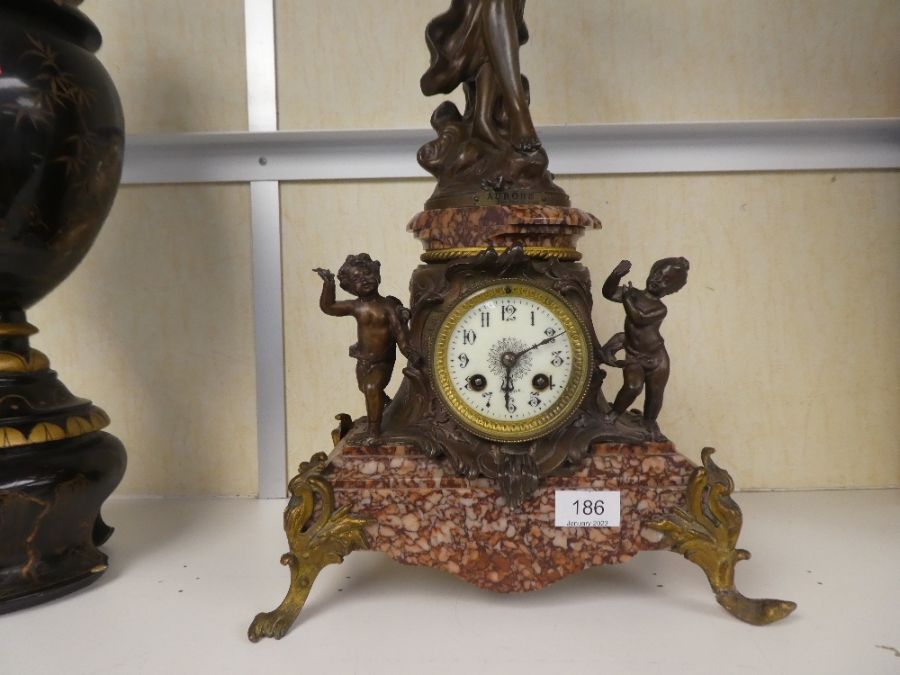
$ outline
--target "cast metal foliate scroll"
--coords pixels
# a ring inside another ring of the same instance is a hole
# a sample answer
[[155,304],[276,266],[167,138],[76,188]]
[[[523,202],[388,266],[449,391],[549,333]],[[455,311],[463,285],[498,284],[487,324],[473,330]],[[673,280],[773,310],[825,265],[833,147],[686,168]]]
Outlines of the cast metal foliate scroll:
[[364,530],[370,521],[351,515],[346,507],[335,510],[333,486],[322,475],[328,460],[326,453],[317,453],[310,461],[301,463],[298,474],[289,483],[291,499],[284,513],[284,528],[288,539],[290,551],[281,557],[281,563],[290,567],[291,575],[290,587],[283,601],[274,611],[257,614],[248,631],[248,638],[255,643],[265,636],[279,639],[284,636],[293,624],[303,607],[318,573],[327,565],[341,563],[345,557],[355,550],[366,550],[369,546]]
[[734,582],[734,570],[737,562],[751,558],[749,551],[735,548],[742,525],[742,515],[739,507],[730,496],[735,486],[729,474],[714,463],[711,458],[714,449],[707,447],[701,453],[702,467],[696,468],[689,481],[687,489],[687,509],[676,508],[671,515],[649,523],[649,527],[664,534],[663,544],[703,569],[720,605],[738,619],[754,625],[766,625],[784,618],[796,608],[796,603],[782,600],[745,598],[736,588]]

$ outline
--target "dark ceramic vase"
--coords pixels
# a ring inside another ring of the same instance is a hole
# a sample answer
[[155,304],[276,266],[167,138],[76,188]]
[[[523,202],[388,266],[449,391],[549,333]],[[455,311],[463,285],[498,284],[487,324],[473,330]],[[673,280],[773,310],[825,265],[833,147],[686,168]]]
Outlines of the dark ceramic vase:
[[48,293],[76,268],[91,246],[114,200],[121,174],[125,129],[119,99],[110,77],[94,55],[102,42],[97,28],[76,8],[77,0],[0,0],[0,612],[34,604],[76,589],[96,579],[107,567],[107,557],[97,549],[113,531],[100,519],[100,507],[120,481],[125,469],[125,450],[116,438],[100,430],[110,422],[105,413],[87,400],[73,396],[57,378],[46,356],[29,346],[29,337],[38,331],[26,321],[25,310]]

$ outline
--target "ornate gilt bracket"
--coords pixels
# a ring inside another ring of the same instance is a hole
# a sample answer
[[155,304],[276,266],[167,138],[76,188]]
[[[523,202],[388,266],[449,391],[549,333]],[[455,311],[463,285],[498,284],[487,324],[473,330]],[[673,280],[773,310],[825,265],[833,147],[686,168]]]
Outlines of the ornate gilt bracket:
[[734,488],[732,477],[712,461],[713,448],[706,447],[701,452],[702,467],[695,468],[687,488],[687,510],[676,508],[673,514],[650,523],[649,527],[664,534],[663,544],[696,564],[704,571],[720,605],[738,619],[754,625],[766,625],[784,618],[796,608],[796,603],[790,601],[746,598],[736,588],[734,582],[734,570],[737,562],[751,558],[749,551],[735,548],[742,525],[742,515],[739,507],[730,496]]
[[318,573],[327,565],[341,563],[353,550],[366,550],[369,546],[364,530],[370,521],[351,515],[346,507],[335,510],[333,487],[322,474],[327,464],[327,454],[319,452],[310,461],[301,463],[298,474],[289,483],[290,501],[284,513],[284,527],[290,551],[281,557],[281,564],[289,566],[291,573],[290,587],[283,601],[275,610],[258,614],[249,628],[248,637],[254,643],[264,637],[282,638],[294,623],[303,607]]

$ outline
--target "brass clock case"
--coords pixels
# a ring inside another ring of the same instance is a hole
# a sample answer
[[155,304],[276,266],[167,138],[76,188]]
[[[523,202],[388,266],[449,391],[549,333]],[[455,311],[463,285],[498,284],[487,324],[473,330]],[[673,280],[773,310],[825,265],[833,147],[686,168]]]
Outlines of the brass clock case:
[[[509,279],[493,282],[466,295],[449,311],[437,330],[430,349],[432,382],[440,400],[451,416],[468,431],[487,440],[506,443],[523,443],[542,437],[563,426],[583,400],[589,387],[593,365],[590,333],[578,315],[563,298],[552,292],[526,281]],[[448,363],[450,340],[458,324],[470,310],[482,303],[498,298],[521,298],[541,304],[561,323],[570,342],[571,352],[571,374],[562,392],[553,404],[537,415],[519,420],[504,421],[486,416],[473,408],[461,398],[451,379]]]

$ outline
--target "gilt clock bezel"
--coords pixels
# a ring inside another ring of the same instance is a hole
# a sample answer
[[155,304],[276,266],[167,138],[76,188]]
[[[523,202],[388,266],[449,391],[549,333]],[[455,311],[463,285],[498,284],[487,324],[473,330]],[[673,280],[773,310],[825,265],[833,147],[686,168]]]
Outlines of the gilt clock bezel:
[[[532,441],[551,433],[564,425],[583,401],[589,388],[593,364],[590,332],[576,310],[560,295],[524,279],[501,279],[492,281],[466,293],[449,311],[440,324],[431,343],[431,372],[435,390],[443,406],[460,425],[473,434],[491,441],[509,443],[522,443]],[[542,304],[560,321],[570,339],[572,365],[570,378],[563,391],[549,408],[537,415],[522,420],[504,421],[487,417],[474,409],[461,398],[451,380],[447,359],[450,339],[457,325],[470,310],[485,301],[504,296],[520,297]]]

